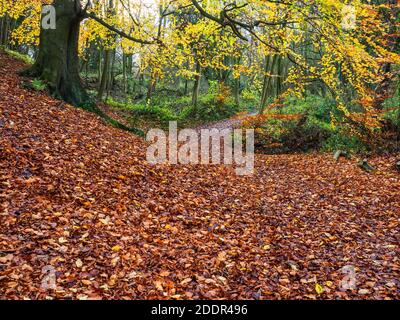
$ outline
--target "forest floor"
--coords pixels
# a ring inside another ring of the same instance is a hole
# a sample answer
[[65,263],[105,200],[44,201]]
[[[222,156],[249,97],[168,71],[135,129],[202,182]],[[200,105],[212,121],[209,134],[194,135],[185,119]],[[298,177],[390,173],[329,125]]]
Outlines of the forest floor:
[[239,128],[246,117],[253,116],[257,114],[256,112],[250,113],[243,112],[231,118],[219,121],[216,121],[201,125],[195,127],[196,130],[207,129],[211,130],[214,129],[220,130],[231,129]]
[[[400,176],[393,167],[394,156],[371,157],[370,163],[378,169],[370,175],[358,168],[354,160],[341,159],[337,164],[329,154],[256,155],[254,175],[238,177],[232,168],[227,166],[175,165],[149,165],[145,159],[146,141],[130,133],[108,126],[96,115],[58,102],[44,93],[24,89],[16,73],[24,64],[0,53],[0,298],[18,299],[57,298],[100,299],[200,299],[204,298],[255,299],[344,299],[400,299],[399,232],[400,195]],[[355,267],[355,289],[342,291],[341,285],[346,279],[345,266]],[[57,289],[45,291],[46,270],[55,271]]]

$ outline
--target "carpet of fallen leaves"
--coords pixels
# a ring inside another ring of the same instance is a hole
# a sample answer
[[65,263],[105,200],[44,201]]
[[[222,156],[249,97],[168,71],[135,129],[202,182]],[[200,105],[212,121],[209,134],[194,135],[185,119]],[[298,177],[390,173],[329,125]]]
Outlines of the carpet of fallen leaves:
[[[95,115],[60,103],[44,94],[24,89],[16,72],[24,66],[0,52],[0,298],[17,299],[156,299],[355,299],[399,299],[399,247],[400,175],[392,168],[394,156],[376,157],[369,160],[379,170],[370,174],[361,171],[353,161],[342,159],[336,164],[330,155],[313,154],[279,155],[257,155],[254,176],[238,177],[232,168],[221,166],[152,166],[145,162],[146,144],[141,138],[106,125]],[[346,275],[340,270],[347,265],[355,266],[356,273],[356,289],[341,292],[340,283]],[[48,292],[41,287],[47,265],[56,270],[57,288]]]

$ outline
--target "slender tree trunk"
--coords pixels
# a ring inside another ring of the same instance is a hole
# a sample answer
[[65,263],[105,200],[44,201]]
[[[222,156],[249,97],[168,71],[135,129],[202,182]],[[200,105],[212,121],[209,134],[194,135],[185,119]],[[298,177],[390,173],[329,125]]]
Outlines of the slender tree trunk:
[[109,75],[107,85],[107,91],[106,98],[107,100],[110,94],[113,89],[114,85],[114,69],[115,63],[116,51],[114,48],[111,52],[111,62]]
[[[13,18],[10,22],[9,31],[9,36],[10,36],[14,29],[15,29],[17,21],[14,19]],[[12,44],[12,42],[9,46],[11,50],[16,50],[17,47],[16,44]]]
[[276,87],[276,97],[277,97],[281,94],[282,90],[282,80],[284,75],[283,74],[282,60],[282,56],[279,56],[277,59],[277,70]]
[[264,110],[268,95],[268,85],[270,78],[271,77],[266,74],[268,73],[270,68],[271,58],[270,56],[266,57],[265,58],[265,63],[264,61],[265,66],[264,67],[264,71],[263,86],[261,94],[260,108],[260,112],[261,114]]
[[123,76],[123,91],[125,95],[127,92],[127,72],[126,68],[127,64],[127,57],[124,52],[122,58]]
[[[385,22],[388,27],[387,33],[391,38],[388,44],[386,49],[391,52],[395,52],[398,53],[400,45],[400,37],[398,31],[397,22],[396,17],[398,19],[400,10],[398,6],[398,0],[388,0],[387,3],[390,7],[390,10],[386,11],[385,18]],[[383,75],[383,80],[376,86],[375,92],[376,98],[374,102],[374,107],[379,110],[383,110],[383,102],[388,98],[390,89],[393,82],[393,79],[391,75],[392,64],[389,62],[385,62],[381,67],[381,72]]]
[[[235,105],[239,107],[240,105],[240,72],[237,78],[234,78],[234,89],[233,87],[234,93]],[[238,59],[234,59],[234,63],[239,64],[240,64],[241,58],[241,57],[236,58]]]
[[154,80],[152,75],[151,74],[149,79],[147,91],[146,98],[147,101],[151,99],[151,95],[153,90],[153,84]]
[[197,111],[197,106],[199,94],[200,87],[201,73],[201,66],[199,62],[197,62],[196,65],[196,73],[195,80],[193,88],[192,99],[192,104],[193,106],[195,111]]
[[130,84],[133,77],[133,58],[132,54],[129,54],[126,58],[126,68],[127,78],[126,89],[126,93],[129,94],[131,93],[131,88]]
[[0,45],[3,45],[3,41],[4,27],[3,25],[5,20],[5,15],[2,17],[0,17]]
[[188,94],[188,79],[185,79],[184,92],[184,96],[187,96]]
[[236,78],[235,77],[234,94],[235,102],[236,106],[240,106],[240,76]]
[[[183,79],[185,80],[184,87],[184,96],[187,96],[188,94],[188,80],[187,78]],[[189,64],[187,61],[185,65],[186,69],[189,69]]]
[[4,16],[3,31],[3,35],[2,46],[3,44],[6,48],[8,46],[9,38],[10,20],[10,19],[7,14]]
[[98,70],[97,68],[98,74],[97,80],[98,82],[98,87],[100,88],[102,73],[102,60],[103,52],[101,47],[100,46],[98,53]]

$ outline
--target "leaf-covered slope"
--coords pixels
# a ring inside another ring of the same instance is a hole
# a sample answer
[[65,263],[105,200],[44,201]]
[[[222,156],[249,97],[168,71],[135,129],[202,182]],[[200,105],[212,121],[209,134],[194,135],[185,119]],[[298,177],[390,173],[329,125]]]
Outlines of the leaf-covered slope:
[[[127,299],[146,298],[239,298],[262,299],[297,298],[399,298],[399,237],[400,187],[399,174],[389,166],[394,158],[375,158],[370,162],[379,169],[373,174],[364,173],[353,162],[343,159],[336,165],[330,155],[303,155],[257,156],[255,172],[252,177],[237,177],[231,168],[220,166],[152,166],[146,163],[144,155],[146,144],[141,138],[106,125],[95,115],[57,102],[44,94],[22,89],[15,72],[21,68],[22,64],[0,53],[0,232],[0,298],[7,298],[121,298]],[[356,268],[357,288],[343,293],[339,287],[344,275],[340,269],[350,264]],[[56,270],[57,290],[40,290],[46,265]]]

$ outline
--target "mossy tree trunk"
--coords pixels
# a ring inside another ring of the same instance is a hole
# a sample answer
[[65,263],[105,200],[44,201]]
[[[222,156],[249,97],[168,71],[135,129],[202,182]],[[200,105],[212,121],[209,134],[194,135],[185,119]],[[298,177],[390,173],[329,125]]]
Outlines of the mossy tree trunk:
[[25,75],[42,79],[47,83],[50,90],[54,95],[74,105],[79,106],[85,105],[89,102],[89,98],[81,83],[79,72],[78,43],[81,19],[83,19],[82,8],[79,0],[55,0],[53,4],[56,12],[56,29],[41,29],[39,51],[36,61],[33,66],[24,72]]

